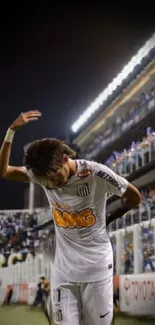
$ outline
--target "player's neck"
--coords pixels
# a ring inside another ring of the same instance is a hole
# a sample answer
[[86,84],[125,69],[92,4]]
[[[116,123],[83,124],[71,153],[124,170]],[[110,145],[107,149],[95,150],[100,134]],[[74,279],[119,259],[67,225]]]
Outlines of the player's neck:
[[68,161],[69,165],[70,173],[69,178],[73,176],[73,174],[74,176],[77,170],[77,161],[75,160],[69,159],[69,163]]

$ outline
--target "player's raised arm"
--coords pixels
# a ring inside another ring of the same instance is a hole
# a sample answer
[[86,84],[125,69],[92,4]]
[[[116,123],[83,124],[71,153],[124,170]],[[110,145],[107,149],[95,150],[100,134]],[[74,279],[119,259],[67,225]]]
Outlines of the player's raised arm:
[[4,178],[9,180],[22,181],[20,182],[29,181],[26,171],[24,167],[20,167],[10,166],[9,163],[11,151],[11,148],[14,136],[17,131],[18,130],[26,124],[32,121],[38,120],[38,119],[41,115],[41,113],[38,110],[32,111],[21,113],[19,117],[12,123],[8,129],[0,151],[0,178]]

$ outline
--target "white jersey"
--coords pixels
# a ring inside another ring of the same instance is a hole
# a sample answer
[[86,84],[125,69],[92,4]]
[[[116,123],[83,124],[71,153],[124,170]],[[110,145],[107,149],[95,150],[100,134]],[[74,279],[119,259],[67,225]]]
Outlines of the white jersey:
[[77,173],[69,179],[66,185],[60,188],[51,188],[47,182],[39,178],[34,177],[29,171],[28,174],[31,181],[36,182],[44,188],[49,201],[51,211],[55,225],[56,239],[56,249],[53,267],[53,274],[54,278],[72,282],[88,282],[99,281],[105,277],[108,269],[112,268],[113,262],[113,256],[111,244],[106,229],[106,208],[107,194],[112,193],[121,197],[127,189],[128,181],[116,174],[104,165],[84,160],[77,160]]

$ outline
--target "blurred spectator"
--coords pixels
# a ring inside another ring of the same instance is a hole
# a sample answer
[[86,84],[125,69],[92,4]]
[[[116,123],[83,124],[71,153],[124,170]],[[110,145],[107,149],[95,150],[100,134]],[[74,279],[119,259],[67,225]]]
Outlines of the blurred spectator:
[[148,252],[146,251],[144,251],[143,258],[144,263],[143,261],[144,265],[144,272],[148,272],[148,271],[152,272],[155,271],[155,268],[152,260],[151,257],[150,257]]
[[39,282],[38,284],[38,288],[36,296],[34,301],[33,306],[42,306],[44,310],[47,302],[47,300],[48,296],[50,292],[50,284],[49,280],[44,277],[41,277]]
[[116,274],[116,236],[114,235],[109,239],[111,239],[112,249],[113,247],[114,261],[114,274]]
[[143,256],[143,271],[146,272],[151,272],[155,271],[155,254],[154,243],[155,239],[154,232],[154,228],[150,223],[150,226],[148,227],[143,227],[142,225],[142,238]]
[[3,306],[10,305],[12,296],[13,294],[13,286],[12,285],[8,285],[7,289],[7,293],[3,303]]
[[124,235],[124,241],[125,247],[124,258],[125,270],[125,274],[129,274],[133,273],[133,264],[134,260],[133,245],[133,232],[128,232],[126,231]]

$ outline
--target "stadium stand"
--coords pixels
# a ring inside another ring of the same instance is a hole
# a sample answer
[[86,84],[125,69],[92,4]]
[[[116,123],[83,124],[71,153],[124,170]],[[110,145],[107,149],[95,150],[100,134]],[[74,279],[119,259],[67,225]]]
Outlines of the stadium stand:
[[[150,299],[149,292],[147,297],[140,294],[143,290],[143,284],[146,284],[145,289],[149,291],[147,284],[154,286],[155,264],[155,131],[155,33],[151,39],[152,45],[150,51],[146,43],[146,55],[142,56],[138,64],[133,65],[132,72],[130,69],[132,61],[136,60],[136,55],[123,70],[129,69],[129,74],[114,87],[116,89],[109,93],[109,89],[114,81],[119,79],[120,73],[113,81],[86,110],[72,126],[71,143],[77,146],[80,157],[90,160],[94,160],[105,164],[119,174],[126,178],[141,190],[142,199],[139,207],[122,218],[110,225],[108,229],[114,253],[114,270],[115,274],[125,274],[120,276],[120,283],[119,285],[121,310],[130,313],[138,312],[142,314],[146,313],[146,302]],[[122,202],[114,196],[108,199],[107,210],[109,214],[115,211]],[[150,310],[154,308],[150,304]],[[152,290],[152,297],[155,295]]]
[[[123,116],[117,116],[116,121],[112,122],[111,121],[112,127],[113,128],[107,127],[103,135],[99,134],[99,135],[89,147],[85,154],[86,159],[93,159],[101,150],[105,149],[108,145],[113,143],[117,138],[121,138],[125,132],[126,133],[129,130],[135,125],[136,125],[151,112],[155,111],[155,89],[153,88],[152,88],[149,93],[142,93],[140,99],[139,103],[135,104],[131,109],[131,110],[126,112]],[[110,159],[113,159],[110,156],[107,162],[108,163]],[[144,142],[145,141],[145,137],[143,141]],[[115,156],[115,152],[114,150],[114,154]],[[117,156],[117,151],[116,154]]]
[[[42,223],[44,226],[49,223],[49,219],[52,226],[54,232],[53,223],[51,220],[50,210],[38,209],[31,213],[27,210],[23,210],[13,211],[14,210],[6,211],[0,211],[0,258],[1,256],[0,263],[0,267],[6,267],[9,259],[11,264],[15,264],[19,262],[17,255],[19,252],[21,261],[25,261],[27,255],[31,254],[34,258],[36,254],[36,249],[40,243],[49,233],[49,229],[42,229]],[[5,259],[1,258],[5,255]]]

